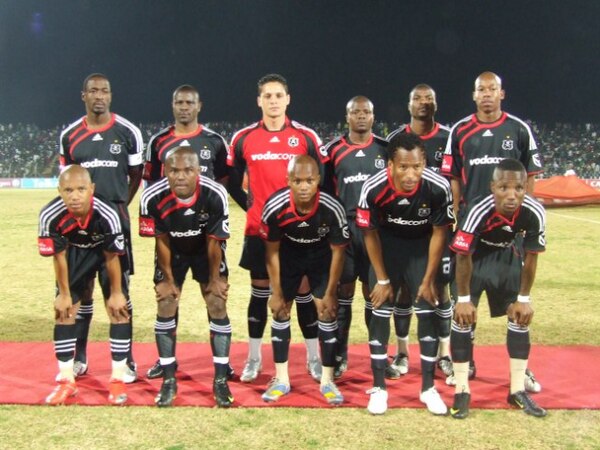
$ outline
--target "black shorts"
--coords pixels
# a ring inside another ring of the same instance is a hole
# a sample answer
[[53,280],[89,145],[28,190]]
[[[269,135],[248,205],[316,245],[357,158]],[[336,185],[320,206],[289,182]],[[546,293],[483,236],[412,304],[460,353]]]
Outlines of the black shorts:
[[491,251],[478,251],[473,256],[473,270],[470,287],[471,295],[471,300],[477,307],[481,294],[486,291],[491,317],[499,317],[505,315],[509,305],[516,301],[520,287],[522,267],[522,258],[513,246],[505,249],[495,249]]
[[[408,294],[413,304],[417,305],[423,309],[432,309],[433,307],[424,301],[415,302],[416,296],[426,271],[429,249],[429,237],[418,239],[405,239],[386,233],[380,229],[379,233],[381,242],[384,265],[390,279],[393,291],[397,297],[400,297],[402,291],[400,287],[408,289]],[[371,266],[369,274],[369,282],[371,291],[377,282],[374,271]]]
[[354,282],[357,278],[363,283],[368,283],[370,263],[367,251],[364,242],[363,232],[358,227],[354,219],[349,218],[348,223],[351,239],[350,244],[346,247],[344,265],[340,280],[340,284],[345,284]]
[[[110,282],[106,268],[104,253],[101,246],[93,249],[86,249],[70,246],[66,251],[69,276],[69,285],[73,304],[77,303],[84,297],[86,292],[89,292],[89,286],[94,280],[97,274],[102,291],[104,300],[110,298]],[[128,298],[129,286],[129,271],[122,269],[122,277],[121,281],[123,294]]]
[[331,264],[332,254],[331,250],[329,246],[325,246],[315,249],[298,248],[290,245],[286,245],[283,241],[279,249],[280,272],[280,282],[285,301],[292,301],[296,296],[303,277],[307,276],[313,296],[317,298],[322,299],[325,293],[329,279],[329,273]]
[[[189,255],[172,251],[171,256],[171,269],[177,286],[182,287],[184,283],[188,270],[191,268],[193,279],[199,283],[206,284],[209,280],[209,267],[208,256],[206,252]],[[228,268],[225,256],[226,241],[221,241],[222,260],[219,272],[222,277],[228,277]],[[158,267],[155,257],[155,268],[153,281],[156,284],[164,279],[164,274]]]
[[268,272],[266,268],[265,255],[266,251],[264,241],[258,236],[245,236],[242,253],[239,265],[243,268],[250,271],[251,277],[253,279],[269,280]]

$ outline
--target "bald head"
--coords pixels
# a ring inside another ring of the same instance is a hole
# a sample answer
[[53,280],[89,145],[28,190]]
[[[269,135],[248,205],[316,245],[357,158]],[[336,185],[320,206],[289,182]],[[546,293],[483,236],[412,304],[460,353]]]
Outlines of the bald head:
[[371,112],[373,112],[374,108],[374,106],[370,99],[365,96],[361,95],[359,95],[354,97],[349,100],[346,106],[346,113],[350,113],[357,103],[363,103],[367,105]]
[[288,176],[292,177],[297,167],[302,165],[306,165],[310,167],[312,172],[318,174],[319,170],[318,171],[318,166],[315,159],[308,155],[298,155],[291,159],[288,165]]
[[197,153],[189,146],[178,146],[168,151],[165,161],[165,165],[173,165],[176,159],[182,158],[186,159],[189,158],[191,165],[195,167],[199,167],[199,159]]
[[487,82],[491,81],[495,82],[500,89],[502,88],[502,81],[500,77],[496,74],[490,71],[487,71],[480,74],[475,81],[475,90],[477,90],[477,86],[483,83],[483,82]]
[[91,177],[87,169],[84,168],[79,165],[69,165],[62,171],[59,177],[59,186],[64,185],[67,181],[75,179],[80,179],[88,184],[92,184]]
[[79,218],[86,217],[91,208],[92,202],[92,198],[94,191],[94,185],[91,180],[89,172],[84,168],[78,165],[70,165],[64,169],[59,178],[59,184],[58,188],[59,194],[70,213]]
[[502,115],[501,104],[505,97],[505,93],[502,87],[502,82],[499,76],[492,72],[484,72],[478,76],[475,82],[475,88],[473,94],[473,99],[477,107],[477,117],[481,122],[490,123],[499,119]]

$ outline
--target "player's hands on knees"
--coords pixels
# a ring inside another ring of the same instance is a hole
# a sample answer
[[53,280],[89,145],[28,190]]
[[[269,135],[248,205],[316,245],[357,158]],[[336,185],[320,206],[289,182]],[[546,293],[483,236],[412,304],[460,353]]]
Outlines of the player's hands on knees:
[[125,296],[121,293],[115,293],[110,295],[110,296],[106,303],[106,308],[108,312],[110,319],[116,323],[127,323],[130,318],[129,313],[127,309],[127,304]]
[[327,321],[333,320],[337,315],[338,303],[338,299],[336,293],[325,293],[321,301],[321,307],[319,311],[319,319]]
[[376,284],[370,294],[370,299],[374,310],[378,308],[387,301],[393,301],[393,290],[391,284],[384,285]]
[[464,327],[473,325],[477,320],[477,310],[472,302],[456,302],[454,310],[454,320],[459,326]]
[[531,303],[523,303],[518,301],[509,305],[507,312],[508,317],[514,322],[518,325],[524,327],[529,326],[533,318],[534,311],[530,304]]
[[286,306],[285,301],[282,295],[273,293],[269,298],[268,304],[270,308],[274,318],[281,319],[285,319]]
[[218,278],[214,278],[210,280],[207,286],[207,291],[212,294],[216,297],[225,301],[227,300],[228,296],[228,290],[230,286],[226,280],[220,277]]
[[417,294],[417,300],[422,299],[434,307],[438,307],[439,303],[434,285],[431,283],[423,282],[419,287]]
[[170,298],[178,299],[180,295],[180,290],[174,282],[163,280],[156,284],[154,288],[156,294],[156,298],[157,302],[159,302],[165,299]]
[[73,309],[72,299],[70,295],[64,294],[59,293],[56,297],[54,303],[55,316],[55,320],[61,323],[66,321],[72,317],[74,308]]

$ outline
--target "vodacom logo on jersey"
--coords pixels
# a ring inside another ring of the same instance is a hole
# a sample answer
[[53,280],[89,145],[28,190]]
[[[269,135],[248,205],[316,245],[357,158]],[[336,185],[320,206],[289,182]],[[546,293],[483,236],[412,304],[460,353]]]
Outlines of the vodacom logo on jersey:
[[251,155],[251,161],[263,161],[284,160],[288,161],[295,157],[297,154],[283,153],[275,153],[268,151],[264,153],[257,153]]
[[356,175],[347,176],[343,178],[343,182],[346,183],[364,182],[368,179],[370,175],[359,172],[360,173],[354,174]]
[[88,168],[110,167],[118,167],[119,163],[116,161],[104,160],[100,160],[96,158],[95,160],[80,163],[81,167]]
[[483,165],[495,165],[501,162],[501,161],[506,158],[498,157],[491,157],[486,154],[483,157],[471,159],[469,162],[470,166]]

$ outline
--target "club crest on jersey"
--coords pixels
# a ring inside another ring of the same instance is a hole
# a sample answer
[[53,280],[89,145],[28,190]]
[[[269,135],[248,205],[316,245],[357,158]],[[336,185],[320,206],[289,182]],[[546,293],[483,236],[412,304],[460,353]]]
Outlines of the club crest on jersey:
[[207,160],[211,158],[211,151],[208,149],[202,149],[200,152],[200,158],[203,159]]
[[[431,213],[431,209],[427,207],[423,207],[418,209],[418,216],[421,217],[428,217]],[[422,205],[425,206],[427,205]]]
[[299,138],[295,136],[292,136],[288,138],[288,145],[291,147],[297,147],[299,144]]
[[204,222],[209,220],[209,214],[206,212],[201,212],[198,216],[199,220]]
[[322,226],[317,229],[318,236],[323,237],[329,233],[330,228],[327,226]]
[[504,139],[502,143],[502,149],[508,151],[513,150],[514,146],[514,141],[510,139]]
[[378,158],[374,160],[375,168],[380,169],[380,170],[385,168],[385,160],[382,158]]
[[112,143],[109,148],[110,153],[113,154],[120,154],[122,150],[122,145],[119,143]]

